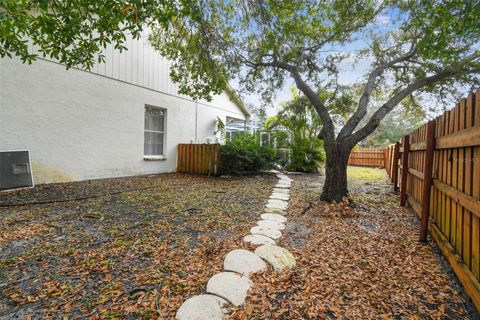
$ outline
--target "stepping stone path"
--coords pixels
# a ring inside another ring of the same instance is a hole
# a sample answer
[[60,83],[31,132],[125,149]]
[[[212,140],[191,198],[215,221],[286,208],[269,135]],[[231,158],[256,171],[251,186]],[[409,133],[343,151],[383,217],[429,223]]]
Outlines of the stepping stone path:
[[244,236],[243,241],[256,246],[255,252],[243,249],[234,249],[226,255],[224,261],[224,271],[211,277],[207,284],[206,290],[207,294],[197,295],[186,300],[178,310],[176,316],[176,320],[210,320],[223,319],[226,315],[225,307],[230,303],[237,307],[244,304],[248,291],[253,284],[249,279],[250,274],[267,270],[267,261],[277,273],[295,266],[295,258],[289,251],[276,245],[275,241],[282,236],[281,230],[286,229],[288,203],[292,179],[277,171],[272,171],[279,179],[266,205],[260,220],[250,230],[251,234]]

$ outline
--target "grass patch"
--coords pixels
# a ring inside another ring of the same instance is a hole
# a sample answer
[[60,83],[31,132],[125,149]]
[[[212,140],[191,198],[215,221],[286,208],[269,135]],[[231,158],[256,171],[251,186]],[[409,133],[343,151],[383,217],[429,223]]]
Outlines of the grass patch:
[[379,182],[383,182],[387,178],[386,174],[385,169],[363,167],[349,166],[347,170],[347,176],[349,180],[356,180],[357,183],[359,180],[364,181]]

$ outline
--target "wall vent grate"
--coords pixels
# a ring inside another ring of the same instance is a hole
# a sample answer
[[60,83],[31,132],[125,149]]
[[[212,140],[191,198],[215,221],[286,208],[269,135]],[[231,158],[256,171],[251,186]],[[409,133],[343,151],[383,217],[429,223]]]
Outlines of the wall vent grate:
[[5,190],[26,187],[33,187],[34,184],[29,153],[29,150],[19,150],[17,151],[0,151],[0,190]]

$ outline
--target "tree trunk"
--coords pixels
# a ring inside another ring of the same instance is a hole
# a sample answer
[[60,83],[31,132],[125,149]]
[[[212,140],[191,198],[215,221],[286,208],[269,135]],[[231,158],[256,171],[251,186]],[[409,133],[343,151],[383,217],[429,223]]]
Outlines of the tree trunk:
[[325,173],[326,175],[325,183],[323,189],[320,199],[324,201],[333,202],[333,201],[340,202],[342,201],[343,197],[348,196],[347,181],[347,165],[349,156],[351,149],[335,142],[331,144],[325,145],[326,159]]

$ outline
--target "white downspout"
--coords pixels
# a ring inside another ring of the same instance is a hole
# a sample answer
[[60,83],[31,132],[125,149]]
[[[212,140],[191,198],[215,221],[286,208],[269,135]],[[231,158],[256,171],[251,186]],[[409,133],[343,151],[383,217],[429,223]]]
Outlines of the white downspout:
[[198,143],[198,104],[196,100],[195,102],[195,139],[195,143]]

